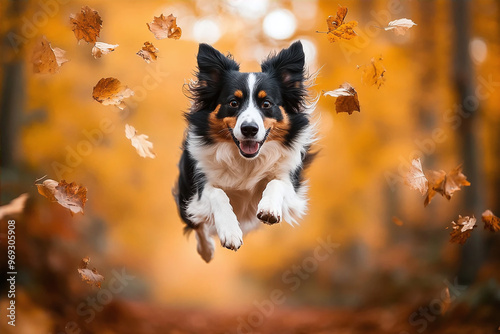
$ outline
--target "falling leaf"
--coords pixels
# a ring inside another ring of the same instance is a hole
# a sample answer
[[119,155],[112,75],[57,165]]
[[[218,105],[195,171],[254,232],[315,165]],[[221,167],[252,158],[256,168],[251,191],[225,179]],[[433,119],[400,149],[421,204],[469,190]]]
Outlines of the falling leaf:
[[70,210],[71,214],[79,213],[79,212],[83,213],[84,206],[87,200],[86,196],[87,192],[87,188],[80,185],[80,186],[73,182],[68,184],[65,180],[59,182],[49,179],[40,184],[36,184],[39,193],[53,202],[58,202],[62,206]]
[[428,189],[425,200],[424,201],[424,207],[426,207],[431,201],[434,196],[437,192],[435,189],[439,189],[444,181],[447,173],[442,170],[438,171],[429,170],[425,172],[428,183]]
[[92,49],[92,54],[96,59],[113,51],[119,46],[118,44],[114,45],[101,42],[96,42],[93,48]]
[[132,146],[136,148],[137,152],[140,156],[145,158],[148,157],[154,159],[157,155],[152,151],[153,143],[147,140],[148,136],[144,134],[138,135],[136,129],[132,126],[125,124],[125,134],[127,138],[131,140]]
[[354,21],[344,23],[344,21],[348,11],[347,7],[344,7],[339,5],[337,11],[336,16],[329,16],[327,19],[327,23],[328,31],[326,32],[329,40],[331,43],[340,41],[341,40],[349,40],[357,36],[353,29],[357,26],[358,22]]
[[101,284],[103,280],[104,282],[104,277],[97,272],[96,268],[91,269],[87,268],[90,261],[90,257],[86,257],[84,258],[83,258],[80,264],[78,269],[77,269],[83,281],[90,285],[95,285],[96,287],[101,288]]
[[5,205],[0,206],[0,220],[7,216],[10,216],[19,214],[23,212],[25,205],[26,202],[29,196],[26,192],[17,197],[7,204]]
[[471,232],[476,226],[476,219],[473,215],[472,217],[467,216],[463,217],[459,215],[459,218],[456,223],[453,220],[452,225],[452,230],[450,233],[450,242],[464,244],[470,236]]
[[347,112],[349,115],[356,111],[360,112],[360,107],[357,92],[350,84],[346,82],[346,83],[342,84],[338,89],[332,91],[328,91],[324,93],[325,96],[329,96],[336,97],[335,105],[337,113],[343,112]]
[[161,13],[160,17],[154,17],[154,19],[151,23],[147,23],[149,30],[154,34],[155,38],[159,40],[166,38],[176,39],[176,40],[180,38],[182,33],[181,28],[176,25],[176,17],[171,14],[166,17]]
[[428,180],[423,172],[421,163],[420,159],[412,159],[412,165],[406,175],[405,179],[405,183],[410,186],[410,188],[420,191],[423,196],[428,192]]
[[413,21],[409,19],[403,18],[404,19],[400,19],[389,22],[388,26],[383,29],[387,31],[392,30],[395,34],[396,35],[405,35],[408,30],[415,25],[416,25]]
[[32,61],[33,65],[33,72],[42,74],[49,73],[57,73],[62,64],[68,61],[65,57],[66,51],[56,47],[53,49],[44,35],[37,43],[33,51]]
[[380,57],[376,59],[372,57],[370,64],[361,66],[358,66],[358,69],[362,68],[362,82],[370,86],[375,85],[379,88],[385,81],[384,75],[386,70],[382,62],[383,59]]
[[138,55],[144,59],[147,63],[149,63],[156,60],[157,58],[157,54],[159,51],[153,44],[147,41],[143,45],[142,49],[137,52],[137,56]]
[[402,226],[404,225],[403,221],[398,218],[399,217],[393,216],[392,219],[393,223],[398,226]]
[[87,6],[82,7],[81,12],[75,15],[73,14],[70,15],[70,21],[72,25],[72,29],[78,42],[82,39],[89,43],[96,43],[102,26],[102,21],[100,16],[98,12],[94,10]]
[[427,178],[429,182],[429,187],[426,198],[424,202],[424,206],[427,206],[430,202],[435,193],[439,193],[446,198],[450,200],[452,196],[456,191],[460,190],[462,186],[468,186],[471,184],[466,180],[466,176],[462,172],[462,166],[460,165],[448,173],[446,173],[442,170],[438,171],[431,171],[433,170],[426,171]]
[[443,293],[444,292],[442,296],[441,295],[442,301],[441,314],[446,314],[449,309],[451,305],[451,298],[448,286],[444,289]]
[[125,106],[123,99],[127,98],[134,95],[134,92],[126,86],[123,86],[118,79],[110,77],[108,78],[102,78],[96,85],[93,89],[93,98],[104,105],[114,105],[123,110]]
[[496,232],[500,231],[500,218],[494,215],[491,210],[487,210],[482,213],[482,220],[484,224],[484,228],[492,232]]

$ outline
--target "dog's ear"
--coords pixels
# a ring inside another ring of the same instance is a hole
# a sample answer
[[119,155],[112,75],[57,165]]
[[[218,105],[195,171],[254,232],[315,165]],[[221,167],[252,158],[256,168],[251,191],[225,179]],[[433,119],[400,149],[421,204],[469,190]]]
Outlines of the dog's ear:
[[233,71],[239,71],[239,65],[230,57],[224,55],[210,45],[202,43],[200,44],[197,58],[198,66],[198,71],[197,75],[200,82],[206,82],[209,86],[215,85],[219,82],[224,72]]
[[299,41],[293,43],[290,47],[281,51],[276,55],[269,56],[261,65],[262,72],[267,73],[276,78],[282,83],[282,94],[285,101],[285,107],[288,107],[288,110],[294,112],[300,112],[303,100],[307,93],[305,86],[304,88],[305,74],[305,56],[301,42]]
[[287,87],[293,86],[298,82],[302,82],[304,79],[304,74],[305,56],[301,42],[298,41],[293,43],[290,47],[281,51],[276,55],[271,56],[262,63],[261,66],[262,72],[270,73],[278,75],[283,84]]

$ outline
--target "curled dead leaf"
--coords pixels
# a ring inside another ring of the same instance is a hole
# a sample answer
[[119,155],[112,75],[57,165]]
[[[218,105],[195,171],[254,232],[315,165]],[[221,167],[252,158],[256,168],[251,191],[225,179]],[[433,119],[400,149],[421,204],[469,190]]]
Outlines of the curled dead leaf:
[[144,134],[138,135],[136,129],[132,126],[125,124],[125,134],[127,138],[131,140],[132,146],[136,148],[137,152],[140,156],[145,158],[148,157],[154,159],[157,155],[152,151],[153,147],[153,143],[147,140],[148,136]]
[[416,25],[412,20],[404,18],[400,19],[389,22],[388,26],[383,29],[387,31],[391,30],[397,35],[405,35],[408,30],[415,25]]
[[370,64],[366,65],[358,66],[358,69],[362,69],[362,82],[367,85],[371,86],[374,85],[378,88],[382,86],[385,81],[384,75],[386,71],[382,61],[383,61],[382,57],[376,58],[378,59],[372,58]]
[[19,214],[23,212],[25,205],[26,202],[29,196],[27,193],[24,193],[19,196],[11,201],[7,204],[0,206],[0,220],[7,216],[10,216]]
[[464,244],[470,236],[471,232],[476,226],[476,219],[473,215],[472,217],[467,216],[463,217],[459,215],[457,222],[453,221],[452,224],[452,230],[450,233],[450,242]]
[[143,45],[142,49],[137,52],[137,56],[138,55],[144,59],[147,63],[149,63],[156,60],[157,58],[157,54],[159,51],[153,44],[147,41]]
[[492,211],[488,210],[487,210],[482,213],[482,220],[484,224],[484,228],[492,232],[496,232],[500,231],[500,218],[494,215]]
[[104,105],[114,105],[122,110],[125,108],[125,104],[123,102],[124,99],[134,95],[134,93],[131,89],[126,86],[123,86],[118,79],[110,77],[100,79],[99,81],[93,89],[93,98],[100,103]]
[[339,5],[335,16],[329,16],[327,19],[327,24],[328,30],[326,33],[328,38],[331,43],[340,41],[341,40],[349,40],[357,36],[354,30],[358,23],[357,21],[352,21],[345,23],[344,22],[346,16],[348,11],[348,8]]
[[117,43],[116,45],[100,42],[96,42],[93,48],[92,49],[92,55],[93,55],[95,59],[99,58],[102,56],[114,51],[119,45]]
[[58,72],[61,65],[69,60],[65,57],[66,51],[56,47],[52,48],[45,36],[42,36],[40,40],[36,44],[33,50],[32,60],[34,73],[42,73],[40,74],[50,73],[52,74]]
[[426,171],[427,178],[429,182],[428,192],[426,198],[424,202],[424,206],[427,206],[430,202],[433,196],[437,193],[439,193],[447,199],[450,200],[453,195],[456,191],[461,190],[461,186],[468,186],[471,184],[466,180],[466,176],[462,172],[462,167],[463,166],[459,165],[448,173],[446,173],[442,170],[438,171],[431,171],[433,170]]
[[72,25],[72,29],[78,42],[82,39],[89,43],[96,43],[99,36],[102,25],[102,21],[100,16],[98,12],[87,6],[83,6],[79,14],[70,14],[70,22]]
[[410,186],[410,188],[420,191],[422,195],[426,194],[428,190],[428,181],[423,171],[420,159],[412,159],[412,165],[409,170],[405,177],[405,183]]
[[39,193],[53,202],[57,202],[62,206],[70,210],[71,214],[82,213],[87,200],[86,196],[87,192],[87,188],[83,186],[78,185],[74,182],[68,184],[65,180],[59,182],[49,179],[40,184],[36,184]]
[[355,89],[347,82],[343,84],[338,89],[331,91],[324,92],[324,94],[322,95],[336,97],[335,107],[337,113],[343,112],[347,112],[350,116],[354,111],[360,112],[360,107],[357,93]]
[[158,40],[166,38],[178,40],[181,36],[182,32],[181,28],[177,26],[176,21],[176,17],[171,14],[166,17],[161,13],[160,17],[155,17],[151,23],[147,23],[148,28]]
[[77,270],[81,277],[83,281],[90,285],[94,285],[99,288],[101,288],[101,284],[104,280],[104,276],[100,275],[96,269],[97,268],[89,269],[88,266],[90,262],[90,258],[88,257],[84,257],[86,258],[83,258]]

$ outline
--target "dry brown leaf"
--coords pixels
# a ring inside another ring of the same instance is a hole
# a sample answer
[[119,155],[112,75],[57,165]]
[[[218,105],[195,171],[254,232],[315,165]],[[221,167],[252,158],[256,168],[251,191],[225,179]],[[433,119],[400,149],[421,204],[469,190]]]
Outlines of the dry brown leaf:
[[79,212],[83,213],[84,206],[87,200],[86,196],[87,188],[80,185],[80,186],[73,182],[68,184],[65,180],[59,182],[49,179],[40,184],[36,184],[39,193],[53,202],[58,202],[62,206],[70,210],[72,215]]
[[93,89],[93,98],[97,101],[104,105],[114,105],[123,110],[125,106],[123,99],[127,98],[134,95],[134,92],[126,86],[123,86],[118,79],[110,77],[108,78],[101,78]]
[[27,193],[24,193],[19,196],[11,201],[7,204],[0,206],[0,220],[7,216],[10,216],[19,214],[23,212],[25,205],[26,202],[29,196]]
[[386,70],[382,62],[384,60],[380,57],[376,59],[372,57],[370,64],[357,67],[362,69],[362,82],[369,86],[376,85],[379,89],[385,81],[384,75]]
[[137,52],[137,56],[138,55],[144,59],[147,63],[149,63],[156,60],[157,58],[157,54],[159,51],[153,44],[148,41],[147,40],[142,48],[142,49]]
[[426,177],[428,181],[428,189],[425,200],[424,201],[424,207],[426,207],[431,201],[434,196],[437,192],[436,189],[439,189],[444,181],[446,177],[446,173],[442,170],[438,171],[428,170],[425,173]]
[[492,232],[496,232],[500,231],[500,218],[494,215],[491,210],[487,210],[482,213],[482,220],[484,224],[484,228]]
[[37,43],[33,51],[32,59],[33,67],[33,72],[42,74],[49,73],[57,73],[62,64],[68,61],[65,57],[66,51],[56,47],[53,49],[44,35]]
[[350,84],[346,82],[346,83],[342,84],[338,89],[331,91],[324,92],[324,96],[329,96],[336,97],[335,108],[337,113],[343,112],[347,112],[349,115],[356,111],[360,112],[360,107],[357,92]]
[[391,30],[397,35],[405,35],[408,30],[415,25],[416,25],[413,21],[409,19],[403,18],[404,19],[400,19],[389,22],[388,26],[383,29],[387,31]]
[[104,282],[104,277],[97,272],[96,268],[91,269],[87,268],[90,261],[90,257],[86,257],[84,258],[83,258],[80,264],[78,269],[77,269],[83,281],[90,285],[95,285],[96,287],[101,288],[101,284],[103,280]]
[[103,55],[105,55],[115,50],[119,45],[117,43],[116,45],[100,42],[96,42],[93,48],[92,49],[92,55],[93,55],[95,59],[99,58]]
[[154,144],[147,140],[148,136],[144,134],[138,135],[136,129],[132,126],[125,124],[125,130],[126,138],[131,139],[132,146],[136,148],[137,152],[140,156],[145,158],[148,157],[153,159],[157,156],[152,150]]
[[345,23],[344,22],[346,16],[348,11],[348,8],[339,5],[335,16],[329,16],[327,19],[327,23],[328,31],[326,32],[329,40],[331,43],[340,41],[341,40],[349,40],[357,36],[353,29],[357,26],[358,22],[356,21],[352,21]]
[[459,218],[456,223],[453,220],[452,225],[452,230],[450,233],[450,242],[464,244],[470,236],[471,232],[476,226],[476,219],[473,215],[472,217],[467,216],[463,217],[459,215]]
[[181,28],[177,26],[176,21],[176,17],[171,14],[166,17],[161,13],[160,17],[154,17],[154,19],[151,23],[147,23],[148,29],[154,34],[155,38],[159,40],[164,38],[177,39],[181,37],[182,32]]
[[459,165],[454,169],[447,174],[445,179],[443,183],[442,182],[442,187],[435,189],[439,192],[449,200],[452,196],[454,192],[460,190],[462,186],[470,186],[470,182],[466,181],[466,176],[462,172],[462,165]]
[[82,39],[89,43],[96,43],[99,36],[100,31],[102,27],[102,21],[100,16],[98,12],[87,6],[83,6],[79,14],[70,14],[70,22],[72,25],[72,29],[78,42]]
[[420,159],[412,159],[412,165],[406,175],[405,179],[405,183],[410,186],[410,188],[420,191],[422,195],[426,195],[428,191],[428,180],[423,172],[421,163]]

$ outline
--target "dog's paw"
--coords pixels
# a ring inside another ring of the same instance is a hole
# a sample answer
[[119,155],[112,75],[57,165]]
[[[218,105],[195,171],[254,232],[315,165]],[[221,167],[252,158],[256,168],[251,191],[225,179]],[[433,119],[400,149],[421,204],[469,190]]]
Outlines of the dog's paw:
[[260,210],[257,214],[257,218],[266,224],[272,225],[273,224],[279,223],[281,219],[281,216],[277,212]]
[[204,261],[208,263],[213,259],[215,248],[215,244],[212,238],[210,237],[205,238],[207,239],[202,240],[198,239],[197,251]]
[[257,214],[257,218],[266,224],[270,224],[270,225],[278,223],[281,221],[282,214],[280,206],[271,204],[273,203],[267,197],[263,197],[258,205]]
[[242,238],[243,238],[243,234],[239,226],[227,226],[217,232],[222,246],[229,249],[236,251],[240,248],[243,243]]

